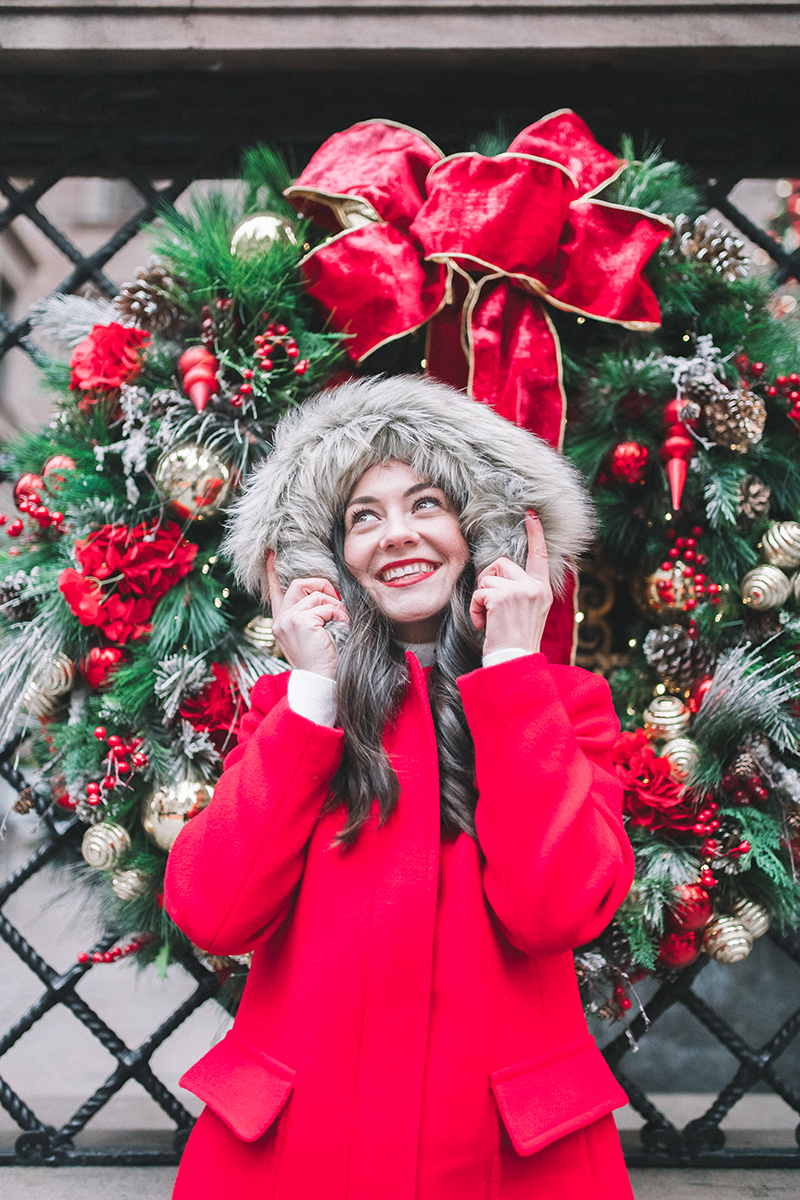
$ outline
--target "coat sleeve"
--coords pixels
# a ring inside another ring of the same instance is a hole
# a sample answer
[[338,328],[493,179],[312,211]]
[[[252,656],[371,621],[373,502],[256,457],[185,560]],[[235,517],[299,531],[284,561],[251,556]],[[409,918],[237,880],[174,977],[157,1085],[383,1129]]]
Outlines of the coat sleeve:
[[478,802],[476,816],[478,840],[485,856],[484,886],[487,899],[510,943],[528,954],[552,954],[577,947],[598,934],[606,926],[628,892],[633,876],[633,856],[621,818],[621,789],[609,753],[619,729],[606,680],[577,668],[550,668],[543,654],[534,654],[471,673],[459,680],[466,716],[475,743]]
[[216,954],[240,954],[251,950],[278,928],[288,911],[304,868],[306,846],[325,801],[342,753],[342,730],[319,726],[292,711],[284,695],[285,684],[268,675],[257,683],[251,694],[252,708],[241,724],[239,745],[226,757],[225,768],[208,807],[184,826],[169,855],[165,883],[165,905],[176,923],[197,946]]

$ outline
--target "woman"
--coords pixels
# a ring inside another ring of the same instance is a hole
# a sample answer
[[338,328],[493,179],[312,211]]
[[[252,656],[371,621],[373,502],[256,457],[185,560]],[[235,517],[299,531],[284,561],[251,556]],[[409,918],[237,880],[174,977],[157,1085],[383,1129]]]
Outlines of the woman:
[[321,396],[280,422],[275,449],[237,505],[228,542],[242,580],[271,592],[276,635],[294,670],[260,680],[211,805],[184,828],[170,856],[165,896],[170,913],[195,944],[214,954],[255,954],[234,1028],[181,1081],[207,1104],[189,1141],[175,1188],[177,1200],[217,1200],[221,1193],[296,1200],[620,1200],[631,1196],[610,1111],[626,1101],[585,1028],[570,950],[603,930],[629,888],[634,864],[621,822],[619,789],[609,755],[617,728],[605,681],[577,668],[549,667],[539,648],[550,599],[591,529],[587,500],[570,466],[539,440],[450,389],[419,377],[353,381]]

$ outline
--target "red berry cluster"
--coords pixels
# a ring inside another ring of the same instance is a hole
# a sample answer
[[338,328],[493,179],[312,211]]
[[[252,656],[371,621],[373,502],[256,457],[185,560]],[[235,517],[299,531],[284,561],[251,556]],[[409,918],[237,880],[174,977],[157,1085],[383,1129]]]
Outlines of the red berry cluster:
[[104,952],[80,952],[77,956],[78,963],[83,964],[90,963],[94,964],[115,962],[119,959],[136,953],[152,939],[152,935],[145,933],[124,946],[116,946]]
[[736,805],[742,807],[752,804],[762,805],[768,798],[769,793],[765,787],[762,779],[756,772],[745,778],[727,770],[722,776],[720,784],[722,791],[732,797],[732,802]]
[[94,731],[94,736],[99,741],[105,741],[109,747],[106,759],[106,774],[100,782],[90,781],[86,786],[86,802],[89,807],[96,808],[107,798],[106,794],[112,791],[136,770],[148,766],[147,756],[139,750],[144,739],[135,738],[127,742],[117,735],[108,735],[104,726],[98,726]]
[[716,816],[719,811],[719,805],[714,801],[709,801],[706,805],[697,815],[697,820],[695,824],[692,828],[692,833],[699,837],[705,837],[718,831],[720,827],[720,823]]
[[[745,840],[726,850],[714,838],[707,838],[701,848],[701,856],[705,859],[711,859],[725,857],[736,859],[750,852],[751,846],[749,842]],[[708,867],[704,866],[701,875],[702,882],[706,886],[714,886],[716,882]],[[706,879],[706,875],[711,875],[711,883]]]
[[[694,526],[689,536],[679,536],[675,530],[670,527],[666,532],[667,539],[673,542],[668,552],[668,558],[660,565],[663,572],[674,572],[678,560],[684,563],[682,574],[685,580],[693,584],[693,595],[686,598],[681,607],[683,611],[692,611],[697,607],[698,599],[707,598],[712,605],[719,605],[721,601],[721,590],[720,585],[710,581],[702,569],[707,564],[707,556],[698,550],[698,544],[704,533],[702,526]],[[673,579],[659,579],[656,585],[659,598],[665,606],[672,606],[675,602],[675,588]],[[696,626],[691,621],[689,631],[690,637],[697,638]]]
[[[19,511],[37,523],[40,531],[52,527],[59,533],[65,519],[63,512],[58,511],[53,512],[42,502],[40,493],[44,490],[43,477],[29,473],[20,477],[15,486],[14,492],[15,502]],[[15,519],[7,528],[8,537],[17,538],[23,533],[25,523],[20,519]],[[0,513],[0,527],[6,523],[7,517]]]
[[[777,375],[772,383],[763,388],[763,394],[768,398],[774,399],[780,396],[789,401],[790,408],[787,416],[800,425],[800,374],[794,372],[788,375]],[[751,362],[746,354],[739,354],[735,362],[741,376],[752,386],[764,383],[768,370],[767,364],[760,362]]]
[[[297,343],[285,324],[271,322],[268,313],[261,313],[261,319],[266,323],[264,332],[255,336],[254,340],[256,368],[267,375],[277,367],[291,365],[294,373],[299,376],[305,375],[310,365],[309,359],[301,358]],[[242,371],[243,381],[237,394],[231,397],[230,402],[234,407],[241,407],[253,391],[254,369],[247,368]],[[275,360],[276,353],[283,355],[283,362]]]

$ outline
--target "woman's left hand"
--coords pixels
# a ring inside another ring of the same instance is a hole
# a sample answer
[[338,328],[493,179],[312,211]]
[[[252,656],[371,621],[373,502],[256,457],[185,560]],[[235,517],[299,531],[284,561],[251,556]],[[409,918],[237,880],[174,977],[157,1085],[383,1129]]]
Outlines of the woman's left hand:
[[532,653],[539,651],[546,620],[552,601],[546,545],[541,523],[530,509],[525,518],[528,543],[528,552],[525,570],[506,557],[498,558],[480,573],[470,607],[470,615],[476,629],[485,631],[484,654],[503,649],[520,648]]

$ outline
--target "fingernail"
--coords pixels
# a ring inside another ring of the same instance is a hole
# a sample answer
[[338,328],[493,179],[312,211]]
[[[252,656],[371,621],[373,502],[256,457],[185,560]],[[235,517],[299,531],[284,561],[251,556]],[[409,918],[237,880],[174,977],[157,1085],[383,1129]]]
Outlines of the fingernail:
[[336,588],[334,586],[335,595],[336,593],[337,599],[341,600],[342,598],[340,594]]
[[534,509],[531,508],[527,510],[527,515],[538,521],[538,517]]

